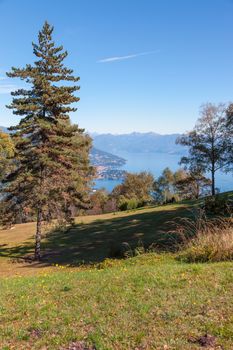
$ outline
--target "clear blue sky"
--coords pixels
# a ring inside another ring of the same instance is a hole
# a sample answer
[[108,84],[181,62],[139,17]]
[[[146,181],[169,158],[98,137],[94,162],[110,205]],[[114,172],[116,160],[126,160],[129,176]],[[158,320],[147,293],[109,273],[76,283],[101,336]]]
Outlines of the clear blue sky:
[[19,86],[22,82],[4,78],[4,73],[12,66],[22,66],[33,61],[31,42],[36,40],[38,31],[46,19],[55,26],[55,39],[58,44],[63,44],[70,54],[66,62],[81,78],[80,100],[77,112],[71,116],[71,120],[90,131],[119,133],[135,131],[152,131],[162,133],[182,132],[192,128],[198,116],[199,106],[205,102],[227,102],[233,99],[233,0],[59,0],[22,0],[18,1],[0,0],[0,41],[1,45],[0,64],[0,125],[7,126],[17,123],[18,117],[14,116],[4,107],[11,99],[9,91],[12,87]]

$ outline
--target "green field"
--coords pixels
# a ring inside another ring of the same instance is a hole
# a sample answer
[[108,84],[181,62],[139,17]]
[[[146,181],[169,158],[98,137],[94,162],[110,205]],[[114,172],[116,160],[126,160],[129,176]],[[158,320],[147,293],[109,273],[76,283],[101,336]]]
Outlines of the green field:
[[[71,342],[84,342],[89,349],[106,350],[117,349],[142,350],[147,349],[170,350],[202,349],[200,338],[207,333],[213,337],[212,349],[233,350],[233,262],[198,264],[188,264],[177,261],[173,253],[150,253],[125,260],[113,260],[107,259],[112,246],[127,242],[133,247],[141,240],[146,247],[155,242],[160,250],[166,245],[166,233],[170,227],[170,221],[177,221],[179,217],[192,216],[198,203],[186,202],[179,204],[143,209],[126,213],[119,213],[88,217],[79,217],[75,226],[64,232],[55,231],[44,238],[43,245],[44,259],[42,263],[30,263],[20,258],[31,255],[33,248],[34,223],[16,225],[14,229],[0,231],[0,349],[49,350],[69,349]],[[90,262],[96,265],[90,266]]]

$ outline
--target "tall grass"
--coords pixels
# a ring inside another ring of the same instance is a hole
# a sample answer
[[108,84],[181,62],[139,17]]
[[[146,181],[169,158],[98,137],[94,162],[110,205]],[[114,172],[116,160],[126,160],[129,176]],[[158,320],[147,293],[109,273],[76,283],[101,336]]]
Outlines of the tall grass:
[[184,261],[189,262],[213,262],[233,260],[233,222],[232,218],[226,218],[222,217],[213,219],[209,219],[202,213],[194,221],[187,219],[183,220],[183,222],[177,226],[177,232],[180,238],[181,243],[180,246],[180,250],[178,257]]

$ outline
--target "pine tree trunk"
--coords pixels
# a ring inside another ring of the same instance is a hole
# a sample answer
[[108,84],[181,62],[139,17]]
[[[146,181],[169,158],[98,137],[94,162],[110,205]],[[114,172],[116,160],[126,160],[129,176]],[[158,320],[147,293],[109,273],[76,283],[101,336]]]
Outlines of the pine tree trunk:
[[197,180],[196,187],[196,197],[195,195],[196,199],[199,199],[200,193],[200,187],[198,182]]
[[215,172],[213,168],[211,173],[212,179],[212,196],[215,196]]
[[41,243],[42,225],[42,212],[40,208],[39,207],[37,214],[37,223],[35,239],[35,260],[41,260]]

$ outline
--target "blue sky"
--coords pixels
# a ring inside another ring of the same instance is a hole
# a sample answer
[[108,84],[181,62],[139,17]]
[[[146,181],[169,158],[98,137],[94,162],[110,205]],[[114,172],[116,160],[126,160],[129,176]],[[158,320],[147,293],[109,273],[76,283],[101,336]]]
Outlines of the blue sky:
[[4,107],[11,99],[10,90],[21,85],[20,81],[5,78],[4,74],[12,66],[22,66],[33,61],[31,42],[36,40],[38,31],[46,19],[55,26],[54,38],[57,44],[63,44],[70,54],[66,62],[80,77],[81,89],[79,93],[80,99],[77,112],[71,116],[72,121],[92,132],[128,133],[134,131],[142,132],[151,131],[163,133],[183,132],[192,128],[198,116],[200,105],[205,102],[227,102],[233,99],[233,0],[59,0],[22,0],[18,1],[8,0],[0,0],[0,41],[1,45],[0,64],[0,125],[7,126],[16,124],[19,119]]

